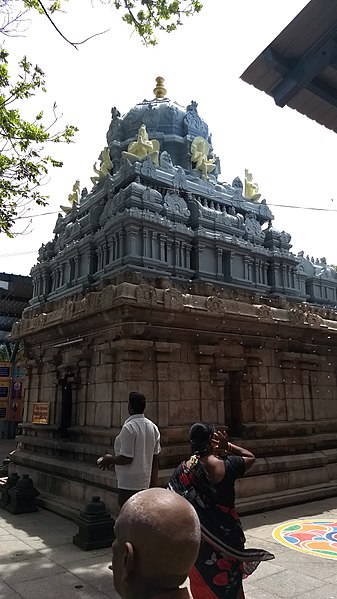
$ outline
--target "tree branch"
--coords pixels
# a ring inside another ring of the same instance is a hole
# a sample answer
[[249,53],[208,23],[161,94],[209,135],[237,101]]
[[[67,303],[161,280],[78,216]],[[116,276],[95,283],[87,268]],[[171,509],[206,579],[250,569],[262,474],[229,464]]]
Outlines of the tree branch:
[[102,35],[109,31],[110,29],[94,34],[83,40],[79,42],[73,42],[66,38],[65,36],[57,26],[53,20],[50,16],[47,10],[43,4],[41,0],[38,0],[38,2],[45,15],[58,33],[63,39],[77,50],[78,50],[77,46],[85,43],[91,39],[97,36]]

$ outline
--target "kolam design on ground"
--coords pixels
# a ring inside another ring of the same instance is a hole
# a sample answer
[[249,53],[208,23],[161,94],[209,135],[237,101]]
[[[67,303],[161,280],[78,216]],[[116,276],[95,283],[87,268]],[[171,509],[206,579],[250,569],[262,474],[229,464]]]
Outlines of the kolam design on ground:
[[300,519],[286,522],[274,529],[272,534],[275,540],[285,546],[298,551],[327,559],[333,559],[337,560],[337,520],[319,519]]

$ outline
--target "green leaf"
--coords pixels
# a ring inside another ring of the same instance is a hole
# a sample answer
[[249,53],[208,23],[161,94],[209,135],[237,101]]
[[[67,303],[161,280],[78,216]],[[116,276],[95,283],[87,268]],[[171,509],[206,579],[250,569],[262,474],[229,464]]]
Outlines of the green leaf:
[[[12,237],[16,218],[19,210],[23,203],[34,202],[41,206],[46,206],[49,197],[43,194],[40,187],[44,177],[48,174],[50,167],[60,168],[64,164],[43,151],[45,144],[56,143],[71,143],[78,129],[73,125],[67,125],[63,130],[54,132],[45,120],[43,110],[39,111],[33,123],[22,117],[20,112],[22,101],[26,103],[37,93],[45,88],[44,72],[37,65],[33,66],[24,56],[19,63],[19,73],[14,84],[9,74],[8,54],[3,48],[0,54],[0,197],[0,232]],[[52,112],[55,114],[55,105]]]

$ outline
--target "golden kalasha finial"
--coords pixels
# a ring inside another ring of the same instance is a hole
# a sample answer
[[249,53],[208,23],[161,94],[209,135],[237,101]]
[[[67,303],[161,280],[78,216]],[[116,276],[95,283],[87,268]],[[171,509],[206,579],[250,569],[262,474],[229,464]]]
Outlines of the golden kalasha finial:
[[162,77],[158,76],[156,79],[156,84],[157,84],[153,91],[157,99],[161,99],[165,98],[167,90],[165,88],[163,84],[164,84],[165,79]]

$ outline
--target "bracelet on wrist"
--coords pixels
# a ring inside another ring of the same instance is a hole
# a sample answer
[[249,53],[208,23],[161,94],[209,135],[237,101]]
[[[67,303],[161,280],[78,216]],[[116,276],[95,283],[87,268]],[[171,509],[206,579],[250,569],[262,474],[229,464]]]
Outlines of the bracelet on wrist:
[[231,453],[232,451],[232,445],[229,441],[228,443],[227,450],[228,453]]

